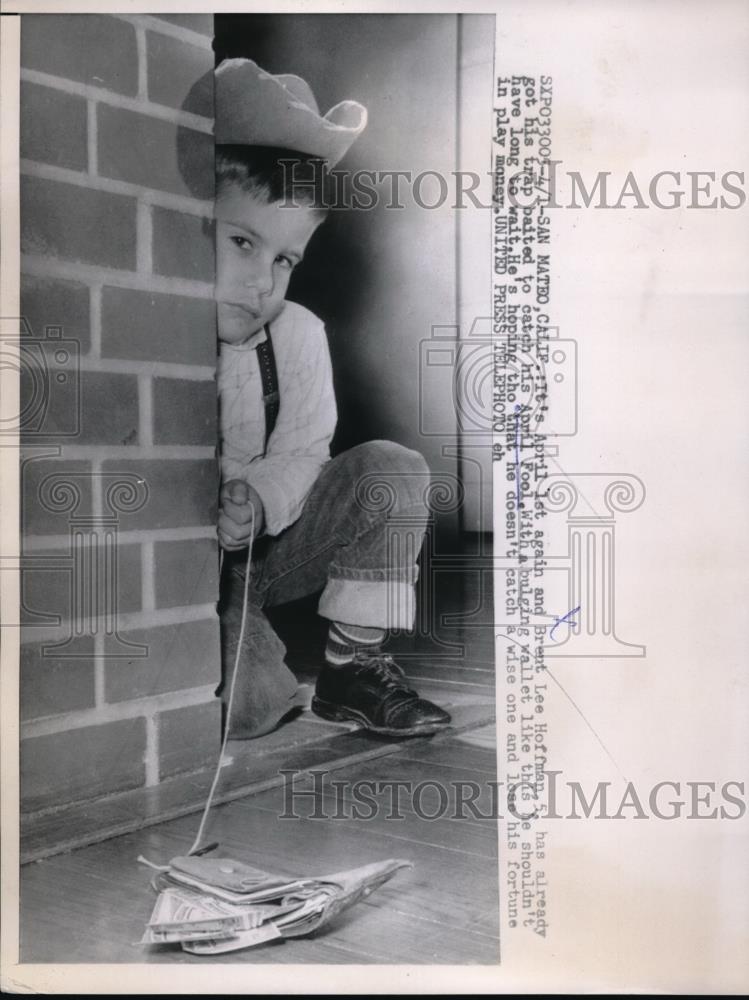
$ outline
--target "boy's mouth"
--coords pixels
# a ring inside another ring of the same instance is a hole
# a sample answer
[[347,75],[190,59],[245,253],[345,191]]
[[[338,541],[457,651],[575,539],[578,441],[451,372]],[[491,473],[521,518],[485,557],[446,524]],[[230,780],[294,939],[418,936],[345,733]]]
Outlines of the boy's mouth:
[[221,305],[242,313],[250,317],[255,320],[259,319],[262,315],[262,311],[251,308],[241,303],[228,301],[224,301],[219,304]]

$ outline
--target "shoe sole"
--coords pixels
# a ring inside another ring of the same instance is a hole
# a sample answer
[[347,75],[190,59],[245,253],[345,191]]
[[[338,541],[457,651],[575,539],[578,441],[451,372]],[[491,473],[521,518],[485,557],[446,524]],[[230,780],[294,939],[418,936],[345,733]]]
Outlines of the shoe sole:
[[326,720],[340,722],[356,722],[369,731],[382,735],[393,736],[407,736],[430,735],[449,726],[451,722],[431,722],[407,728],[393,728],[376,726],[361,713],[354,709],[321,700],[315,696],[312,700],[311,707],[313,712]]

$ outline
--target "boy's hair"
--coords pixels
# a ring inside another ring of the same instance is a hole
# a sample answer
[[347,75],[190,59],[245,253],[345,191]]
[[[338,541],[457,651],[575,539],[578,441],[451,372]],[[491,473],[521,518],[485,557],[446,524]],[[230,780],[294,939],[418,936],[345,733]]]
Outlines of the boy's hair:
[[245,192],[265,198],[269,202],[307,205],[326,215],[330,204],[331,178],[326,162],[318,157],[279,147],[234,145],[216,145],[215,158],[217,193],[226,184],[236,184]]

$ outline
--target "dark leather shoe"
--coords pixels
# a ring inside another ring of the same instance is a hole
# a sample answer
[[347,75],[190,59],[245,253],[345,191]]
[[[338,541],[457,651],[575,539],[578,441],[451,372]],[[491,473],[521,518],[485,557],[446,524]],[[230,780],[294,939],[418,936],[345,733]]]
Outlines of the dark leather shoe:
[[451,718],[448,713],[434,704],[420,697],[407,684],[402,670],[389,655],[380,653],[359,653],[351,664],[339,667],[324,666],[317,679],[316,690],[311,707],[316,714],[326,719],[336,721],[353,721],[374,732],[395,737],[430,734],[449,725]]

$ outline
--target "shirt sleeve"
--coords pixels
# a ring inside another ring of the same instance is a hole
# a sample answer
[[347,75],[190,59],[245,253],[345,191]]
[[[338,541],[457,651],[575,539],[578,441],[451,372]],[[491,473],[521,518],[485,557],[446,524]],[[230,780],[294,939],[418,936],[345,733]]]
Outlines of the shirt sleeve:
[[276,425],[270,438],[266,455],[253,459],[246,471],[245,479],[258,493],[263,503],[266,533],[275,536],[298,519],[306,499],[323,466],[330,459],[330,443],[335,429],[337,417],[331,366],[326,334],[322,323],[317,323],[305,330],[287,370],[279,371],[280,407]]

